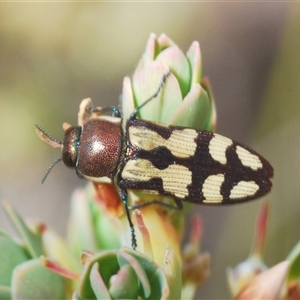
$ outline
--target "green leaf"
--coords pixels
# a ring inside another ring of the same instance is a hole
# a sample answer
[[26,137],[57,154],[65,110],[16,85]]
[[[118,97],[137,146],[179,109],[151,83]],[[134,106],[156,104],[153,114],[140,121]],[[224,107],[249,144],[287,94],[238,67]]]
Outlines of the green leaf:
[[170,247],[167,247],[163,266],[163,270],[167,281],[170,292],[168,299],[179,299],[181,296],[182,280],[181,267],[173,251]]
[[186,56],[190,65],[191,75],[191,80],[190,89],[192,89],[195,84],[200,83],[202,76],[202,61],[201,57],[200,46],[198,42],[194,41],[187,52]]
[[9,286],[10,286],[11,282],[12,273],[14,268],[21,263],[27,260],[28,258],[21,246],[19,245],[15,242],[8,236],[1,234],[0,235],[0,285]]
[[68,237],[69,243],[73,251],[76,255],[80,256],[82,249],[88,249],[91,251],[96,251],[97,247],[97,241],[96,241],[94,224],[93,224],[90,212],[89,203],[88,198],[89,200],[88,192],[82,189],[76,189],[73,193],[71,199],[71,209],[69,221],[68,233]]
[[160,49],[160,51],[162,51],[167,48],[169,47],[174,46],[176,45],[174,41],[168,37],[165,33],[162,33],[157,39]]
[[131,264],[126,264],[120,268],[119,272],[115,275],[113,280],[109,289],[109,291],[113,299],[137,299],[138,297],[139,285],[139,279],[134,269]]
[[[151,293],[151,294],[148,299],[150,300],[163,299],[169,299],[170,291],[166,277],[162,269],[161,268],[157,268],[150,279]],[[176,297],[172,299],[180,299]]]
[[81,274],[81,275],[78,287],[78,293],[79,297],[86,299],[95,299],[95,293],[91,284],[90,280],[90,276],[91,270],[94,264],[98,263],[99,266],[98,271],[106,287],[109,287],[110,282],[110,278],[117,273],[119,269],[119,265],[114,251],[107,251],[96,254],[91,257],[89,261],[87,261]]
[[99,205],[94,199],[90,199],[89,201],[91,214],[93,219],[94,229],[95,233],[95,237],[97,244],[98,249],[105,250],[116,249],[120,248],[120,234],[116,231],[116,227],[111,225],[111,218],[101,210]]
[[43,231],[42,239],[45,251],[45,255],[50,259],[54,261],[64,267],[75,272],[80,272],[81,268],[80,262],[78,258],[65,241],[52,230],[48,228]]
[[294,246],[292,250],[289,254],[287,258],[290,261],[294,260],[299,254],[300,252],[300,241],[298,241],[298,243]]
[[[162,89],[157,97],[145,105],[139,112],[139,117],[146,120],[168,124],[172,116],[182,101],[182,97],[180,87],[176,78],[174,75],[170,74]],[[132,83],[135,102],[135,107],[139,106],[156,93],[161,83],[163,76],[168,73],[169,69],[163,61],[154,61],[146,68],[136,71],[133,76]]]
[[139,62],[136,68],[136,70],[141,69],[145,67],[153,61],[157,55],[160,50],[155,34],[151,33],[149,38],[144,52],[142,57]]
[[12,291],[12,298],[15,299],[66,299],[65,288],[65,281],[62,277],[55,273],[47,269],[41,265],[39,257],[25,262],[19,265],[14,269],[13,273],[11,289]]
[[156,57],[156,61],[161,61],[165,63],[170,69],[172,73],[177,79],[179,83],[181,91],[183,97],[185,97],[188,92],[190,88],[191,76],[190,65],[186,57],[182,51],[181,51],[177,45],[176,45],[169,47],[164,50]]
[[132,88],[131,81],[129,77],[125,77],[123,81],[122,97],[121,102],[122,100],[122,105],[123,125],[124,129],[126,126],[126,124],[130,116],[133,112],[135,108],[134,102],[134,98]]
[[34,258],[38,257],[43,254],[43,249],[42,245],[41,236],[37,234],[32,232],[27,226],[21,217],[17,212],[8,202],[4,202],[3,204],[4,210],[6,213],[13,226],[20,236],[28,252],[32,258]]
[[287,280],[299,280],[300,278],[300,241],[297,242],[299,243],[297,243],[289,254],[287,258],[290,262],[290,264],[287,278],[289,279]]
[[7,286],[4,286],[0,285],[0,300],[8,300],[12,299],[11,296],[11,288]]
[[206,77],[204,78],[203,78],[201,82],[201,86],[204,88],[207,93],[210,100],[211,112],[208,119],[207,118],[207,123],[205,126],[206,129],[204,130],[210,131],[214,131],[216,124],[216,109],[214,97],[210,83],[209,79]]
[[150,294],[151,290],[147,276],[145,271],[143,267],[144,267],[145,263],[144,260],[149,260],[149,258],[145,256],[142,257],[141,255],[137,256],[135,251],[130,253],[130,254],[122,250],[117,252],[117,257],[120,267],[121,267],[125,266],[129,264],[134,271],[137,277],[141,287],[142,291],[142,296],[146,298],[148,298]]
[[100,275],[98,270],[99,268],[98,263],[94,263],[91,269],[90,276],[90,280],[91,286],[95,295],[97,299],[111,299],[110,295],[107,288]]
[[210,119],[211,113],[211,103],[206,91],[202,87],[200,84],[196,84],[188,94],[179,107],[178,107],[171,120],[171,124],[180,126],[191,127],[202,130],[208,130],[207,124]]
[[299,280],[300,278],[300,252],[291,263],[288,273],[288,275],[287,277],[289,281],[295,280]]
[[80,297],[77,291],[75,291],[72,296],[72,300],[85,300],[81,297]]
[[[151,260],[143,254],[128,248],[124,248],[123,251],[133,256],[139,263],[142,267],[146,274],[150,284],[151,289],[151,293],[147,299],[180,299],[181,295],[181,269],[178,262],[175,257],[176,256],[170,257],[169,264],[166,266],[161,267],[155,262]],[[173,252],[168,248],[167,253]]]

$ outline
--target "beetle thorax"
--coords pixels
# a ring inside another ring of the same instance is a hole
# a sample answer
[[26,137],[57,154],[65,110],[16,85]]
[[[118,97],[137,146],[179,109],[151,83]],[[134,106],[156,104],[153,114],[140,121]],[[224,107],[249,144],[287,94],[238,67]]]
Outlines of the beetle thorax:
[[[82,127],[80,141],[78,145],[76,166],[77,172],[87,179],[97,182],[111,182],[116,172],[122,149],[122,130],[120,122],[114,122],[110,120],[105,120],[107,119],[99,117],[97,118],[93,118],[87,121]],[[115,117],[116,121],[121,120]]]

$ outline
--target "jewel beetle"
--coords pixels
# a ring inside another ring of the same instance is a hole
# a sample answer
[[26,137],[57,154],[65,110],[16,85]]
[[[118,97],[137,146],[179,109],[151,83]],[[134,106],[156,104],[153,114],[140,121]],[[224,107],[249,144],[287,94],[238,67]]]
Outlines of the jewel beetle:
[[163,77],[157,92],[134,110],[127,121],[125,129],[122,125],[122,115],[117,107],[94,107],[90,98],[81,101],[78,117],[78,126],[72,126],[64,122],[63,127],[65,132],[63,142],[54,139],[43,130],[40,126],[36,124],[38,136],[50,146],[62,149],[62,156],[55,160],[49,168],[42,181],[44,181],[50,170],[61,159],[67,167],[74,167],[78,176],[98,183],[112,183],[116,185],[125,209],[132,235],[132,248],[137,247],[133,224],[131,220],[127,196],[127,189],[138,190],[148,194],[167,196],[173,198],[178,208],[182,208],[181,200],[199,204],[234,204],[258,198],[269,192],[272,186],[270,179],[273,175],[273,169],[269,162],[254,150],[231,139],[215,133],[184,127],[163,124],[137,118],[138,112],[159,94],[169,74]]

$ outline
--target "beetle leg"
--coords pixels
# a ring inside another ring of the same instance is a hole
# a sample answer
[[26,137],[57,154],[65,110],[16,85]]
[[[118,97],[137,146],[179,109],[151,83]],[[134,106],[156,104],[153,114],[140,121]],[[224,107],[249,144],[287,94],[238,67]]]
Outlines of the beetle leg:
[[93,106],[92,102],[89,98],[90,101],[86,107],[85,108],[86,112],[91,114],[94,113],[98,115],[109,114],[110,114],[114,117],[121,117],[121,114],[118,108],[113,106],[103,107],[97,107]]
[[102,107],[97,107],[93,108],[93,112],[101,112],[101,114],[106,113],[104,114],[108,113],[112,113],[110,114],[114,117],[121,117],[121,114],[118,108],[113,106],[108,106],[110,107],[106,107],[100,108]]
[[110,114],[114,117],[121,117],[121,114],[118,108],[113,106],[105,107],[95,107],[92,102],[91,98],[87,98],[81,101],[78,116],[78,125],[81,126],[89,119],[94,116],[99,116],[105,114]]
[[138,113],[142,107],[144,107],[147,103],[156,98],[162,89],[167,79],[170,74],[170,70],[168,73],[163,75],[161,82],[156,92],[149,98],[140,105],[141,106],[136,107],[132,114],[130,115],[129,119],[131,120],[136,118]]
[[129,224],[131,232],[131,241],[132,247],[135,251],[136,250],[137,244],[135,232],[134,226],[131,219],[128,205],[127,201],[128,199],[127,195],[127,191],[126,189],[120,188],[119,193],[120,191],[120,196],[122,200],[123,204],[125,208],[126,214]]

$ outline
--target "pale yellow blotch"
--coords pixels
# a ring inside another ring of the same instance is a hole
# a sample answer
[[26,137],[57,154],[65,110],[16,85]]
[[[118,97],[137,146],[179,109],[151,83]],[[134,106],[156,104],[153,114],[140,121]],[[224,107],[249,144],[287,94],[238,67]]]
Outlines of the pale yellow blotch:
[[82,174],[84,178],[93,182],[102,183],[113,183],[111,179],[110,178],[106,176],[100,177],[95,177],[84,175]]
[[257,191],[259,188],[259,186],[253,181],[241,181],[231,189],[230,196],[228,196],[232,199],[243,198],[250,196],[253,196]]
[[98,117],[99,119],[109,121],[109,122],[117,124],[121,124],[122,119],[118,117],[110,116],[102,115],[104,116],[100,116]]
[[218,203],[222,202],[223,198],[223,197],[220,192],[221,190],[222,183],[224,182],[224,174],[219,174],[215,175],[212,175],[208,176],[203,184],[202,189],[203,196],[205,197],[205,200],[203,200],[203,203],[209,203],[213,204],[214,203]]
[[213,159],[221,163],[221,164],[225,164],[227,163],[226,152],[227,148],[233,144],[232,140],[223,136],[216,134],[214,134],[214,136],[211,140],[209,144],[209,152]]
[[136,160],[129,160],[126,164],[122,172],[122,178],[135,181],[148,181],[154,177],[158,177],[162,179],[163,184],[163,188],[166,192],[170,192],[179,198],[183,198],[188,196],[188,191],[187,186],[191,183],[192,177],[192,172],[187,168],[183,166],[174,164],[165,169],[161,170],[154,167],[152,163],[148,160],[142,159],[138,159]]
[[129,129],[129,138],[133,146],[149,151],[161,146],[166,146],[171,152],[175,156],[183,158],[187,158],[194,155],[196,150],[197,145],[194,140],[198,134],[196,130],[186,128],[182,130],[174,130],[169,138],[165,139],[155,132],[149,129],[142,127],[131,126]]
[[254,170],[257,170],[262,168],[263,166],[261,161],[257,155],[251,153],[247,150],[240,146],[237,146],[236,148],[236,152],[240,160],[243,165],[249,167]]

